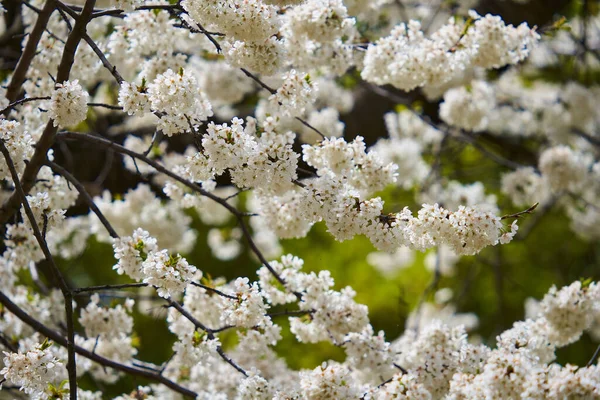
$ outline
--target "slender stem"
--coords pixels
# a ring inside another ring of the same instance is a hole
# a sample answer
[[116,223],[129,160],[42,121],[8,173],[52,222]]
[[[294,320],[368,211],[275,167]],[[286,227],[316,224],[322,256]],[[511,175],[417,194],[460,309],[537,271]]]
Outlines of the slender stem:
[[103,103],[88,103],[87,105],[91,107],[101,107],[113,110],[123,110],[123,107],[115,105],[111,105]]
[[234,296],[230,295],[209,286],[204,285],[196,282],[190,281],[190,284],[202,288],[206,290],[227,298],[235,300],[238,300],[238,298]]
[[44,100],[48,100],[51,98],[47,96],[45,97],[33,97],[25,98],[13,102],[6,107],[4,109],[0,110],[0,114],[4,114],[11,110],[12,109],[22,104],[34,101]]
[[596,349],[593,355],[587,364],[586,367],[591,367],[596,360],[600,354],[600,344]]
[[91,196],[87,191],[82,183],[80,182],[71,174],[65,169],[57,164],[48,160],[46,164],[56,172],[61,175],[69,182],[73,184],[90,208],[96,215],[107,230],[112,238],[118,238],[119,236],[115,230],[94,202]]
[[115,66],[110,63],[102,51],[90,37],[86,32],[82,37],[91,48],[101,61],[103,65],[113,76],[120,86],[125,80],[120,74],[117,70]]
[[111,284],[86,287],[73,289],[72,292],[76,294],[87,292],[95,292],[107,290],[117,290],[127,288],[133,288],[146,287],[150,286],[146,283],[129,283],[127,284],[123,284],[109,285]]
[[513,214],[503,216],[500,218],[501,220],[508,219],[514,219],[518,218],[523,215],[528,214],[530,214],[536,209],[540,202],[536,202],[536,203],[527,209]]
[[[209,339],[215,339],[214,333],[215,331],[206,327],[206,326],[199,321],[187,311],[176,301],[169,301],[169,305],[173,307],[178,311],[198,328],[206,332]],[[246,377],[248,376],[247,372],[239,366],[222,350],[221,346],[217,346],[216,350],[223,360],[229,364],[235,369]]]

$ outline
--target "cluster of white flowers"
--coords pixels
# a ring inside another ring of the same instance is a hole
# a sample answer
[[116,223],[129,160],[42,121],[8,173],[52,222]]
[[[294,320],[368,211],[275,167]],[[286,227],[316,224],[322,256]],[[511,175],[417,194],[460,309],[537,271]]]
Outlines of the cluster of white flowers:
[[[183,132],[194,131],[202,121],[213,115],[212,106],[200,89],[196,80],[191,74],[183,69],[178,72],[168,69],[165,73],[158,75],[154,81],[148,85],[147,94],[151,110],[160,115],[158,127],[165,135],[170,136]],[[142,94],[139,90],[133,91],[128,85],[124,85],[121,90],[125,101],[139,103],[135,108],[129,108],[135,112],[147,107],[138,97]]]
[[282,75],[282,85],[278,88],[276,93],[270,96],[269,100],[282,116],[299,116],[303,115],[308,104],[315,100],[317,88],[314,82],[312,82],[308,74],[301,74],[293,69]]
[[19,387],[24,393],[32,396],[32,398],[41,398],[45,393],[48,397],[48,385],[53,383],[56,384],[65,374],[64,364],[47,348],[53,344],[46,342],[32,347],[30,351],[14,353],[3,352],[5,356],[3,360],[4,366],[0,373],[10,383]]
[[90,299],[90,303],[81,311],[81,315],[78,322],[85,328],[85,332],[88,337],[93,338],[99,337],[103,339],[110,339],[124,335],[129,335],[133,330],[133,318],[127,313],[131,313],[133,307],[135,302],[131,299],[127,299],[124,306],[118,305],[113,308],[105,308],[99,306],[100,298],[99,294],[93,294]]
[[450,125],[466,130],[477,132],[486,129],[488,122],[487,117],[489,110],[495,107],[495,98],[492,87],[483,81],[473,81],[469,86],[465,86],[448,90],[444,95],[444,100],[440,105],[440,118]]
[[[20,123],[12,120],[0,119],[0,138],[8,150],[14,165],[18,173],[22,172],[25,166],[25,160],[30,159],[33,154],[33,141],[31,137]],[[0,179],[6,179],[11,177],[6,161],[3,156],[0,162]]]
[[237,299],[226,298],[223,311],[221,315],[221,319],[224,324],[250,328],[261,325],[265,323],[265,315],[268,305],[264,303],[260,290],[257,283],[249,284],[248,278],[238,278],[233,284],[234,295]]
[[173,256],[166,250],[159,250],[156,239],[150,236],[148,232],[139,228],[134,231],[132,236],[122,237],[115,239],[113,244],[115,257],[119,262],[113,267],[120,274],[125,273],[133,279],[139,280],[157,288],[159,296],[167,298],[182,292],[197,270],[194,266],[188,264],[187,260],[178,254]]
[[182,292],[197,270],[195,266],[190,265],[186,260],[178,254],[174,256],[170,255],[166,249],[161,251],[149,253],[147,257],[142,264],[142,268],[143,282],[156,287],[158,292],[158,295],[165,298],[169,298]]
[[454,76],[471,67],[496,68],[509,64],[514,64],[526,58],[533,45],[539,40],[539,35],[524,23],[515,29],[512,25],[505,25],[500,17],[489,15],[482,17],[471,11],[469,20],[459,23],[452,18],[427,39],[421,28],[421,22],[412,19],[408,24],[401,24],[393,28],[389,36],[379,39],[375,44],[369,45],[365,58],[362,76],[365,80],[378,84],[391,84],[403,90],[410,90],[422,86],[438,86],[447,82]]
[[130,115],[143,115],[146,113],[151,111],[150,102],[146,92],[147,92],[144,82],[140,86],[127,82],[122,82],[119,94],[118,102],[125,112],[126,112]]
[[50,107],[48,111],[50,118],[53,119],[54,126],[59,126],[65,128],[74,126],[85,120],[87,114],[89,94],[83,89],[78,80],[66,81],[62,83],[57,83],[56,88],[52,94],[51,99]]
[[541,173],[547,179],[550,186],[554,191],[567,190],[576,191],[585,182],[586,172],[589,167],[583,159],[574,151],[570,147],[564,146],[556,146],[546,150],[540,155],[539,162],[539,168]]

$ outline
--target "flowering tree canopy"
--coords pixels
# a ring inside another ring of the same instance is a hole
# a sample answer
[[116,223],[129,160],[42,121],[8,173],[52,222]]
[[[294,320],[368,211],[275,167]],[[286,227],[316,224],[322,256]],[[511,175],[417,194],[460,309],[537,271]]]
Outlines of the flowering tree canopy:
[[[112,1],[2,0],[0,100],[0,219],[3,231],[0,280],[0,398],[63,399],[498,399],[600,399],[600,374],[594,342],[600,341],[600,188],[600,9],[591,1],[548,2],[549,14],[534,22],[523,21],[536,1],[501,1],[508,18],[486,10],[486,1],[340,0],[116,0]],[[541,271],[546,265],[524,265],[530,251],[540,262],[574,252],[580,257],[553,279]],[[562,226],[561,247],[531,237],[540,224]],[[464,306],[471,295],[499,324],[482,337],[476,308]],[[473,259],[493,276],[492,290],[477,294],[471,284],[478,275]],[[406,314],[385,313],[399,301],[385,291],[404,279]],[[516,280],[507,258],[517,259],[536,285]],[[520,317],[506,320],[509,300],[519,299]],[[573,344],[580,366],[560,355]],[[486,309],[491,291],[497,312]],[[505,280],[523,292],[512,296]],[[332,261],[346,251],[348,256],[342,264]],[[360,268],[348,267],[359,258]]]

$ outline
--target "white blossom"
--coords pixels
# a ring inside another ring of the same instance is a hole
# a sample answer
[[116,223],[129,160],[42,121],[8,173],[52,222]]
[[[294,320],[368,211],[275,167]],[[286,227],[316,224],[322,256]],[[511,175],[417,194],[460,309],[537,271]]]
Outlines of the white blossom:
[[50,107],[48,111],[51,119],[53,119],[54,126],[59,126],[65,128],[74,126],[86,119],[87,109],[89,94],[83,89],[78,80],[74,80],[56,84],[56,90],[52,93]]

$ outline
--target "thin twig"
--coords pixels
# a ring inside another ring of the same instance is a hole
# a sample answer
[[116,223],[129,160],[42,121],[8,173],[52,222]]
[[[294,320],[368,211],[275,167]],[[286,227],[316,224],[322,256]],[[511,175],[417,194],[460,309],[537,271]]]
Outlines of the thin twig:
[[591,367],[596,360],[600,354],[600,344],[596,349],[593,355],[587,364],[586,367]]
[[88,106],[93,107],[101,107],[113,110],[123,110],[123,107],[114,105],[111,105],[103,103],[87,103]]
[[74,294],[78,294],[86,292],[96,292],[108,290],[117,290],[127,288],[133,288],[146,287],[150,286],[146,283],[130,283],[126,284],[121,284],[109,285],[111,284],[104,285],[92,286],[80,288],[73,289],[72,291]]
[[[215,339],[214,331],[208,328],[193,316],[181,306],[178,302],[174,301],[169,301],[169,305],[173,307],[178,311],[198,328],[206,332],[208,338],[212,340]],[[221,358],[229,364],[235,369],[246,377],[248,376],[247,372],[234,362],[222,349],[220,345],[216,349],[217,353],[221,356]]]
[[87,191],[82,183],[80,182],[71,174],[65,169],[57,164],[48,160],[46,164],[53,170],[64,177],[67,181],[74,185],[77,190],[92,211],[97,216],[100,221],[104,226],[112,238],[118,238],[119,236],[116,231],[97,206],[93,200],[91,196]]
[[190,281],[191,285],[199,287],[216,294],[220,296],[235,300],[239,299],[235,296],[229,295],[219,290],[212,287],[201,284],[196,282]]
[[500,218],[501,220],[508,219],[515,219],[520,217],[526,214],[530,214],[536,209],[540,202],[536,202],[536,203],[527,209],[516,213],[503,216]]
[[24,98],[20,100],[15,101],[0,111],[0,114],[4,114],[14,108],[22,104],[27,103],[33,101],[45,100],[49,100],[50,99],[49,95],[44,97],[34,97]]

